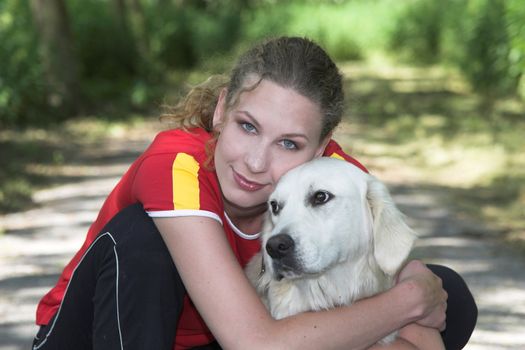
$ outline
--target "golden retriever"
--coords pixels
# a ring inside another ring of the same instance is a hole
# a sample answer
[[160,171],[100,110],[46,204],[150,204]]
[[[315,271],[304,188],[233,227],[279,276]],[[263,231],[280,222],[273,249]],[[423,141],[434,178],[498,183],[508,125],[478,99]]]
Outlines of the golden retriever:
[[[262,249],[250,262],[246,268],[246,273],[274,318],[278,319],[302,312],[322,310],[350,304],[357,300],[389,289],[394,284],[394,277],[410,253],[416,236],[406,223],[402,215],[395,205],[387,189],[380,181],[349,163],[341,160],[323,157],[304,164],[290,171],[282,177],[269,199],[268,215],[261,235]],[[381,341],[388,342],[396,338],[395,332]]]

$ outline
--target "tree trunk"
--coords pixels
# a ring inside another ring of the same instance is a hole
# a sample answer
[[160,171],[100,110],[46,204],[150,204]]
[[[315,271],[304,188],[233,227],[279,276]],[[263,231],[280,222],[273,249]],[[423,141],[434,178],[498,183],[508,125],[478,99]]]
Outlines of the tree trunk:
[[72,113],[76,112],[78,106],[79,90],[79,78],[77,57],[74,54],[72,37],[69,25],[69,21],[67,11],[63,0],[31,0],[31,8],[33,20],[39,36],[40,54],[45,71],[47,83],[49,87],[48,98],[48,103],[52,106],[60,109],[67,113]]
[[127,17],[126,13],[127,11],[127,7],[125,1],[126,0],[112,0],[111,2],[116,20],[118,24],[119,30],[128,31],[129,29]]
[[136,42],[138,47],[139,53],[143,61],[147,64],[150,60],[150,44],[147,32],[146,23],[143,6],[140,0],[130,0],[130,9],[131,21]]

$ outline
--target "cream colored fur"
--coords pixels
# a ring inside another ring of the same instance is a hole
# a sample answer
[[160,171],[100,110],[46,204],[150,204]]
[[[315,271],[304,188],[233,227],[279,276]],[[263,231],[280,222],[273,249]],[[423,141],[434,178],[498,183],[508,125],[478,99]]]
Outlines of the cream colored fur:
[[[278,319],[302,312],[322,310],[350,304],[357,300],[389,289],[393,283],[393,278],[410,253],[415,237],[414,232],[408,227],[384,185],[374,177],[365,173],[353,165],[337,159],[320,158],[294,169],[283,176],[269,200],[278,206],[278,213],[274,215],[270,209],[263,231],[261,253],[257,254],[247,266],[246,273],[273,316]],[[268,240],[279,234],[287,234],[294,240],[293,256],[281,261],[274,260],[265,249]],[[331,194],[325,203],[314,204],[314,196],[320,193]],[[393,333],[382,341],[387,343],[396,337]]]

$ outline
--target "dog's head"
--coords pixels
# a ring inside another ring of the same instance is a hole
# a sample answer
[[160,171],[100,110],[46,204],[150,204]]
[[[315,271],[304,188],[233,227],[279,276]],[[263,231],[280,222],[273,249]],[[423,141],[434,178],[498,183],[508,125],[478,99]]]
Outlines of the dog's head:
[[394,275],[410,252],[415,236],[394,204],[385,186],[371,175],[365,173],[353,165],[341,160],[322,157],[294,169],[283,176],[269,199],[269,211],[262,238],[266,268],[276,278],[301,278],[310,275],[318,275],[341,263],[354,261],[370,256],[387,275]]

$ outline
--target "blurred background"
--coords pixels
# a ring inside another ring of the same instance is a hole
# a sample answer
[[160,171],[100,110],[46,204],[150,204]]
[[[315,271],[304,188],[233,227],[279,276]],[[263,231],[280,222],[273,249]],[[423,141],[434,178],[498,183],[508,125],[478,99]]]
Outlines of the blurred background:
[[58,274],[83,240],[87,227],[116,181],[163,126],[158,119],[163,105],[173,104],[192,86],[217,73],[228,73],[239,53],[258,40],[279,35],[307,36],[320,43],[337,62],[345,78],[346,114],[335,140],[390,185],[396,199],[422,236],[417,255],[451,266],[465,276],[479,303],[480,317],[471,349],[522,349],[525,345],[525,48],[525,1],[517,0],[181,0],[0,0],[0,251],[0,350],[27,349],[34,332],[34,307],[40,298],[56,280]]
[[52,170],[71,158],[82,142],[136,126],[159,115],[161,105],[175,102],[189,85],[198,83],[213,73],[227,73],[237,55],[253,42],[269,36],[286,35],[307,36],[319,42],[339,64],[346,77],[348,104],[347,121],[359,132],[347,137],[347,146],[359,152],[358,157],[366,156],[375,141],[388,148],[391,157],[396,156],[419,173],[417,179],[448,185],[461,199],[461,210],[502,225],[505,236],[512,239],[523,235],[525,191],[525,3],[520,0],[318,0],[287,1],[271,0],[1,0],[0,5],[0,177],[0,214],[31,207],[33,190],[62,179]]

